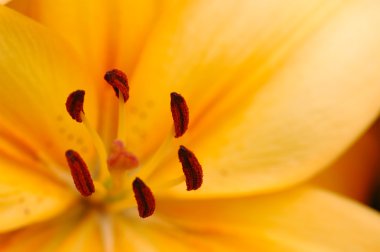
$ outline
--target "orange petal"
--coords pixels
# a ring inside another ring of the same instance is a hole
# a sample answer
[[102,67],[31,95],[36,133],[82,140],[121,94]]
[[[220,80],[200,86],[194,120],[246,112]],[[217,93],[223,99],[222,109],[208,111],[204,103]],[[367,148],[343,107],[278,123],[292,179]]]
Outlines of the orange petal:
[[0,60],[0,68],[2,73],[0,78],[2,85],[0,92],[1,103],[0,110],[0,140],[4,145],[0,146],[0,152],[8,152],[12,149],[16,150],[12,154],[15,159],[22,160],[31,156],[39,158],[43,154],[65,165],[64,152],[70,147],[82,152],[87,151],[86,157],[91,155],[91,143],[90,138],[83,126],[75,122],[70,118],[65,109],[66,98],[71,92],[79,88],[84,88],[87,92],[85,104],[85,112],[93,122],[97,115],[94,104],[95,98],[92,82],[88,74],[72,48],[64,42],[33,21],[5,7],[0,7],[0,52],[2,56]]
[[158,211],[162,222],[170,224],[173,230],[177,230],[173,239],[179,239],[190,247],[198,250],[213,249],[209,246],[214,243],[218,251],[264,251],[268,252],[297,251],[313,251],[317,252],[332,251],[380,251],[380,242],[378,238],[380,234],[380,214],[358,204],[321,190],[310,188],[298,188],[289,191],[263,196],[242,198],[195,200],[166,200],[158,199],[159,204]]
[[354,145],[329,167],[310,181],[312,183],[355,199],[364,203],[369,204],[372,199],[372,194],[375,190],[377,186],[378,180],[380,161],[380,121],[379,121],[369,129]]
[[[289,12],[299,10],[307,16],[279,41],[283,41],[266,54],[267,64],[257,64],[254,59],[247,60],[243,66],[239,65],[244,71],[229,83],[229,87],[204,108],[202,116],[197,117],[188,131],[188,137],[185,144],[195,152],[204,170],[204,183],[198,193],[189,194],[182,190],[183,186],[178,187],[176,191],[182,196],[201,197],[268,192],[281,189],[307,180],[321,170],[325,168],[348,148],[378,115],[380,106],[380,73],[376,67],[380,62],[380,32],[377,28],[380,24],[380,3],[373,1],[360,1],[346,2],[335,9],[331,9],[332,1],[319,1],[322,5],[311,14],[304,10],[311,2],[304,2],[286,6],[286,10],[276,9],[283,7],[272,2],[263,5],[272,7],[265,10],[277,10],[281,18]],[[160,170],[152,177],[162,181],[166,175],[179,176],[178,160],[173,156],[172,162],[165,160],[157,166]],[[193,84],[187,83],[194,93],[193,101],[199,101],[207,89],[205,83],[200,81]],[[272,23],[265,27],[270,30],[281,27],[286,29],[290,23]],[[220,48],[220,57],[226,55],[225,46],[213,47],[213,52]],[[192,112],[192,99],[189,99],[190,121],[198,111]],[[187,76],[196,78],[203,67],[195,67],[193,75]],[[174,80],[163,80],[169,83],[183,83],[180,77]],[[298,38],[296,45],[284,46]],[[247,26],[253,23],[259,26],[260,22],[244,22]],[[216,72],[224,74],[223,67]],[[214,60],[226,62],[215,56]],[[140,75],[145,81],[150,78]],[[237,38],[228,37],[232,42]],[[219,83],[219,77],[214,80]],[[270,42],[270,36],[266,41]]]
[[153,0],[143,1],[99,1],[85,0],[79,2],[75,0],[58,0],[53,2],[48,0],[37,0],[32,2],[28,0],[13,0],[9,6],[27,15],[57,32],[73,45],[97,74],[101,82],[103,74],[112,67],[119,67],[131,75],[138,57],[145,42],[145,38],[152,28],[162,3]]
[[[30,1],[26,0],[13,0],[9,6],[43,24],[58,33],[73,45],[82,58],[86,63],[86,68],[91,70],[96,82],[92,83],[98,90],[101,101],[96,108],[101,112],[99,122],[100,133],[107,143],[111,144],[116,137],[117,115],[117,108],[112,88],[105,84],[102,76],[109,70],[116,67],[126,72],[128,76],[132,76],[146,39],[153,28],[160,13],[163,3],[154,0],[142,1],[116,0],[111,1],[89,0],[59,0],[55,1],[45,0]],[[138,87],[131,83],[132,89]]]
[[0,162],[0,223],[0,233],[49,219],[65,211],[74,203],[76,196],[70,189],[64,187],[53,180],[32,170],[27,170],[1,159]]

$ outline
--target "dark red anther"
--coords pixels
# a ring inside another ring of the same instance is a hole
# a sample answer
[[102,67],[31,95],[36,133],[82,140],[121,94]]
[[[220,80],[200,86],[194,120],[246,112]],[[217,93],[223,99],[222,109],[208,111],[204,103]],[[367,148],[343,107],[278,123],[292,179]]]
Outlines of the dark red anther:
[[187,188],[188,191],[193,190],[197,190],[202,185],[203,179],[203,173],[202,168],[200,164],[194,154],[194,153],[185,147],[181,145],[178,151],[178,156],[180,161],[182,165],[183,171],[186,178],[186,182]]
[[87,197],[88,196],[95,192],[95,189],[91,175],[85,163],[78,153],[72,150],[68,150],[65,154],[71,173],[75,185],[77,189],[82,195]]
[[189,112],[188,107],[185,100],[180,94],[173,92],[171,94],[171,110],[174,123],[175,135],[176,139],[177,138],[183,135],[186,131],[188,127],[189,121]]
[[132,184],[135,197],[137,202],[139,215],[140,217],[145,218],[150,216],[154,213],[155,209],[155,200],[153,195],[150,189],[140,178],[136,177]]
[[124,102],[128,101],[129,95],[129,89],[128,80],[126,74],[120,70],[116,69],[114,69],[107,72],[106,73],[104,77],[108,84],[110,84],[113,88],[115,92],[117,97],[119,98],[119,93],[123,94]]
[[71,117],[78,122],[82,122],[81,113],[83,112],[84,114],[83,107],[85,91],[81,90],[76,90],[78,91],[75,91],[68,96],[66,103],[66,108]]

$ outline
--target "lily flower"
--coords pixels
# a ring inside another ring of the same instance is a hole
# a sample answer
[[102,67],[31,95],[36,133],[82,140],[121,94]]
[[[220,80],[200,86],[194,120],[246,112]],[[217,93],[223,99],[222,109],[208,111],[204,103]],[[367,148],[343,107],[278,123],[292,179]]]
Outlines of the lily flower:
[[334,161],[365,131],[379,114],[380,98],[380,3],[371,0],[349,1],[314,0],[276,1],[219,1],[165,1],[15,0],[0,8],[0,238],[0,251],[195,251],[380,251],[380,215],[360,204],[306,183],[315,175]]

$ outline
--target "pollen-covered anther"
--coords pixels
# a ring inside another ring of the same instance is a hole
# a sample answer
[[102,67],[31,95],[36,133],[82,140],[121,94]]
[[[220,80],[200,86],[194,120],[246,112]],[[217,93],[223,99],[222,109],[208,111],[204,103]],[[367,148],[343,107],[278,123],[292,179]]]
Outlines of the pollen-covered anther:
[[123,94],[124,102],[128,101],[129,95],[129,89],[128,80],[126,74],[120,70],[116,69],[114,69],[109,71],[104,75],[104,78],[107,82],[109,84],[112,86],[115,92],[117,97],[119,98],[119,93]]
[[185,100],[180,94],[173,92],[171,94],[171,110],[174,124],[175,136],[177,138],[183,135],[186,131],[188,127],[189,121],[189,112],[188,107]]
[[201,166],[199,162],[195,156],[194,153],[185,147],[181,145],[178,151],[178,156],[180,161],[182,165],[182,167],[186,180],[187,189],[188,191],[193,190],[197,190],[202,185],[203,179],[203,171]]
[[95,189],[93,181],[90,173],[87,167],[87,166],[81,157],[78,153],[72,150],[68,150],[65,154],[71,173],[74,183],[77,189],[81,194],[82,195],[86,197],[91,195],[91,194],[95,192]]
[[150,189],[140,178],[136,177],[132,184],[135,197],[138,207],[139,216],[143,218],[145,218],[150,216],[154,213],[155,209],[155,200],[153,195]]
[[78,122],[82,122],[81,112],[82,113],[84,113],[83,108],[84,99],[85,91],[81,90],[76,90],[78,91],[75,91],[69,95],[66,101],[66,109],[72,118]]

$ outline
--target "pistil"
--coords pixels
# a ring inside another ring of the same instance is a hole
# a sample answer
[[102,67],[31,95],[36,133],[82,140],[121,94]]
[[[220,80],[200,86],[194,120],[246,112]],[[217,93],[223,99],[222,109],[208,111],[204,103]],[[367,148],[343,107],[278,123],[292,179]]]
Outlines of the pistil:
[[130,171],[138,167],[139,163],[137,157],[132,154],[132,153],[127,151],[123,142],[119,140],[115,140],[112,145],[111,151],[107,160],[109,170],[112,177],[114,193],[117,194],[121,192],[124,188],[124,182],[123,184],[125,172]]

